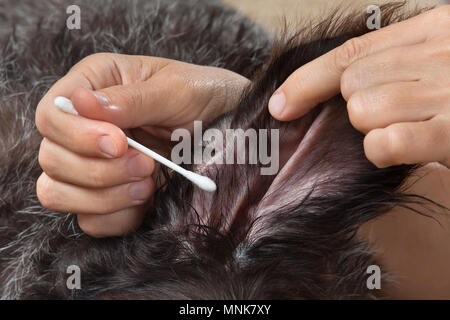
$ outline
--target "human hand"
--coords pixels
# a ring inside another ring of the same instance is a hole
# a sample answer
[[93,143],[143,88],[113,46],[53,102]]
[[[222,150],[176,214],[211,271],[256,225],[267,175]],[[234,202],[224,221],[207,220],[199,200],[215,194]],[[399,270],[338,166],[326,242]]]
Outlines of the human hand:
[[[37,181],[37,195],[43,206],[56,211],[76,213],[81,230],[92,236],[99,237],[122,235],[138,227],[142,221],[145,208],[155,189],[154,182],[151,176],[155,166],[152,159],[127,146],[126,137],[122,129],[131,129],[132,138],[162,153],[169,143],[171,130],[180,127],[192,129],[194,119],[207,122],[234,107],[242,90],[248,83],[247,79],[230,71],[212,67],[199,66],[161,58],[141,56],[132,56],[102,53],[89,56],[77,64],[49,90],[40,102],[36,111],[36,125],[43,137],[39,154],[39,163],[44,171]],[[80,116],[64,113],[53,105],[56,96],[63,96],[71,99]]]
[[300,68],[291,75],[275,93],[269,103],[269,110],[274,117],[285,122],[300,117],[318,104],[327,100],[341,92],[346,101],[350,120],[354,127],[365,134],[364,147],[367,158],[378,167],[387,167],[393,165],[438,162],[450,168],[450,5],[434,9],[412,18],[348,41],[339,47]]

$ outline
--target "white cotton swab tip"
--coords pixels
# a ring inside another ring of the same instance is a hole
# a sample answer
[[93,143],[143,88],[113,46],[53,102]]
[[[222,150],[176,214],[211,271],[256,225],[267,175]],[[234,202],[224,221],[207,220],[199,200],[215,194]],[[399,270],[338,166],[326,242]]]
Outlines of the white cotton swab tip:
[[186,170],[185,174],[184,176],[195,184],[200,188],[205,191],[212,192],[216,191],[216,186],[215,182],[208,177],[200,175],[196,173]]
[[74,115],[78,115],[78,113],[75,108],[74,108],[72,103],[71,100],[68,99],[64,97],[60,97],[60,96],[55,98],[54,102],[57,107],[63,111]]
[[[146,147],[131,139],[127,137],[128,145],[134,148],[150,157],[180,174],[196,185],[203,190],[210,192],[216,191],[216,185],[213,180],[209,178],[190,171],[183,168]],[[56,97],[54,101],[55,106],[64,112],[69,113],[74,115],[78,115],[78,113],[70,100],[64,97]]]
[[210,178],[206,177],[185,169],[163,157],[157,153],[150,149],[127,137],[128,145],[132,147],[154,159],[162,164],[179,173],[186,178],[203,190],[210,192],[214,192],[216,189],[216,184]]

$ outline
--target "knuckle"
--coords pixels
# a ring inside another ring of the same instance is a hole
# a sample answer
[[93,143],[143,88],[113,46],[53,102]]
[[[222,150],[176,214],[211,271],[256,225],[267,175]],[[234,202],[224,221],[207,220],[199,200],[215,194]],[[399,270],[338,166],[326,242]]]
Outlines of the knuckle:
[[[142,108],[144,105],[144,100],[142,90],[138,87],[124,87],[121,91],[117,93],[116,99],[119,101],[123,101],[127,106],[127,113],[129,113],[129,119],[135,119],[136,122],[142,117],[141,112]],[[138,125],[134,122],[129,125],[133,127]],[[114,101],[114,97],[112,97],[111,100]]]
[[357,83],[356,76],[352,70],[352,68],[347,68],[349,69],[346,69],[341,77],[341,84],[340,82],[342,96],[347,100],[351,97],[352,93],[354,93],[355,92]]
[[71,68],[69,72],[79,72],[84,75],[87,76],[85,75],[96,74],[93,70],[92,66],[99,65],[104,65],[111,59],[112,53],[95,53],[85,57],[82,59]]
[[102,227],[95,223],[96,219],[96,217],[89,216],[83,215],[77,215],[77,217],[78,225],[83,232],[88,235],[95,238],[99,238],[104,237],[106,236]]
[[365,107],[364,109],[365,103],[364,104],[365,99],[362,94],[354,94],[349,100],[347,104],[347,109],[349,116],[349,118],[351,122],[354,127],[360,130],[365,129],[365,124],[367,117],[367,112]]
[[88,174],[88,184],[92,187],[104,187],[106,184],[106,179],[107,175],[105,175],[105,173],[103,169],[100,165],[93,165],[87,170]]
[[368,160],[378,166],[378,159],[379,155],[377,152],[377,141],[378,140],[374,139],[374,135],[373,132],[369,132],[364,138],[364,151],[366,156]]
[[56,208],[55,194],[53,189],[53,185],[51,179],[48,178],[45,174],[41,174],[41,175],[38,179],[36,185],[36,193],[39,200],[44,207],[48,209],[52,210]]
[[343,45],[338,48],[335,55],[335,65],[342,70],[343,70],[354,61],[361,57],[365,54],[367,45],[365,40],[361,37],[356,37],[346,41]]
[[393,108],[397,107],[404,104],[406,102],[405,97],[404,88],[400,86],[393,85],[391,86],[385,87],[381,90],[377,92],[370,103],[377,106],[378,110],[385,112],[392,112]]
[[88,65],[101,61],[105,61],[105,60],[110,58],[112,54],[111,53],[107,53],[101,52],[103,53],[96,53],[89,55],[84,58],[78,63],[75,65],[81,66]]
[[140,81],[144,81],[152,77],[153,71],[153,64],[154,60],[152,58],[151,60],[145,59],[141,56],[137,56],[135,61],[133,60],[137,65],[136,69],[140,71],[139,74],[138,80]]
[[47,129],[48,125],[46,117],[46,113],[42,111],[42,105],[39,105],[36,110],[35,117],[35,122],[37,130],[39,131],[42,136],[46,136]]
[[131,98],[136,110],[140,110],[144,105],[144,94],[141,87],[138,87],[134,90],[132,90],[131,97]]
[[38,162],[42,169],[42,170],[48,174],[52,172],[53,170],[53,166],[51,165],[52,161],[49,155],[47,144],[48,145],[47,139],[43,138],[41,142],[40,147],[38,158]]
[[63,174],[64,170],[61,170],[61,163],[56,160],[54,154],[51,150],[50,143],[45,137],[41,143],[38,158],[38,162],[42,169],[46,174],[48,176],[55,179],[59,180],[63,180]]
[[412,134],[409,128],[405,126],[399,126],[393,125],[392,127],[387,129],[386,153],[389,159],[396,163],[401,163],[404,159],[408,152],[408,142]]

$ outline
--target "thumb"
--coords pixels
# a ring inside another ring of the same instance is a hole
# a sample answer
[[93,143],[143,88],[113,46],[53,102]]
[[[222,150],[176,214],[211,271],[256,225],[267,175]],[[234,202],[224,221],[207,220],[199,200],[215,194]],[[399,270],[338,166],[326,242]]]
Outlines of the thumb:
[[[87,118],[109,122],[123,129],[157,125],[165,126],[165,122],[174,114],[178,112],[177,108],[167,107],[172,105],[179,106],[183,105],[181,101],[177,101],[178,95],[174,95],[173,92],[181,93],[172,85],[163,87],[147,81],[143,82],[125,85],[119,85],[94,91],[84,88],[77,88],[72,94],[71,99],[79,114]],[[172,93],[167,93],[169,88]]]

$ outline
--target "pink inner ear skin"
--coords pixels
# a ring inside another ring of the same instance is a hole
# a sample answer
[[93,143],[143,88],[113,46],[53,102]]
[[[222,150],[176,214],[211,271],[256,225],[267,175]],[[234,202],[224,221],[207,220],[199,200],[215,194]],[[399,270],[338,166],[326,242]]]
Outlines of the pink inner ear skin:
[[[265,194],[271,184],[263,185],[258,182],[262,178],[260,167],[256,165],[252,166],[248,164],[236,164],[236,158],[234,164],[226,164],[227,153],[231,152],[229,147],[230,141],[224,138],[222,152],[219,154],[215,154],[213,158],[209,159],[205,159],[203,164],[194,166],[194,171],[218,180],[218,194],[201,192],[195,189],[192,199],[198,214],[197,218],[201,219],[201,223],[210,224],[218,217],[219,203],[226,203],[227,207],[221,217],[221,231],[228,232],[235,221],[236,216],[242,210],[248,211],[248,199],[256,192]],[[279,130],[280,130],[279,153],[279,159],[280,167],[283,167],[291,158],[295,153],[298,148],[300,143],[307,133],[311,131],[310,127],[314,120],[314,116],[308,115],[299,120],[288,123],[281,123]],[[247,144],[245,148],[248,163],[248,156],[250,149],[257,150],[258,146]],[[224,120],[225,126],[223,123],[218,129],[224,132],[229,128],[230,122]],[[280,169],[276,174],[263,177],[267,180],[271,182],[281,173]],[[243,190],[238,193],[234,193],[232,189]],[[234,152],[236,156],[237,150],[235,145]],[[243,128],[244,131],[249,128]]]
[[[314,119],[307,129],[303,137],[297,139],[293,154],[280,149],[281,153],[289,154],[289,157],[275,178],[266,192],[261,202],[253,209],[252,216],[254,219],[258,218],[249,237],[252,238],[256,234],[261,237],[260,232],[263,228],[265,220],[264,217],[269,217],[271,213],[282,207],[286,207],[293,203],[298,203],[298,199],[303,199],[314,188],[329,177],[328,173],[315,170],[310,170],[312,164],[321,159],[315,159],[313,154],[314,148],[323,136],[320,135],[327,131],[327,121],[332,115],[332,106],[325,106],[315,118],[310,115],[306,115],[303,119],[302,125],[308,124],[308,116]],[[280,148],[287,147],[280,143]],[[296,130],[294,125],[290,130]],[[278,191],[285,190],[282,192]]]
[[331,107],[329,106],[323,109],[313,122],[304,136],[299,142],[295,151],[290,157],[286,163],[281,169],[268,190],[260,206],[268,211],[272,205],[279,205],[272,202],[289,202],[294,198],[305,197],[314,183],[310,178],[307,185],[303,185],[303,189],[295,189],[295,195],[283,193],[285,194],[276,193],[282,186],[289,182],[295,170],[298,177],[298,170],[305,169],[299,164],[308,154],[314,146],[317,141],[317,136],[319,132],[326,129],[324,123],[331,113]]
[[[254,165],[251,170],[248,165],[215,164],[209,161],[207,165],[199,165],[194,167],[195,171],[199,170],[213,179],[218,178],[218,193],[207,193],[194,190],[192,201],[198,214],[197,219],[201,219],[200,223],[211,224],[220,216],[221,222],[221,232],[228,232],[236,222],[239,215],[245,215],[252,220],[262,217],[307,195],[311,188],[321,181],[327,178],[329,174],[313,171],[309,172],[310,166],[304,164],[314,164],[315,160],[312,152],[321,135],[327,131],[328,120],[333,116],[333,106],[327,106],[308,114],[298,120],[288,123],[279,123],[280,131],[279,151],[280,169],[276,175],[264,177],[260,175],[259,167]],[[262,194],[254,204],[249,206],[249,199],[256,194]],[[225,160],[227,149],[224,145],[224,152],[220,156]],[[259,229],[257,224],[252,228],[253,232]],[[233,189],[242,190],[238,193],[233,193]],[[227,208],[219,208],[223,202]],[[258,219],[259,223],[265,219]],[[222,177],[223,172],[228,173]],[[226,130],[222,126],[221,130]],[[232,166],[227,168],[223,166]]]

